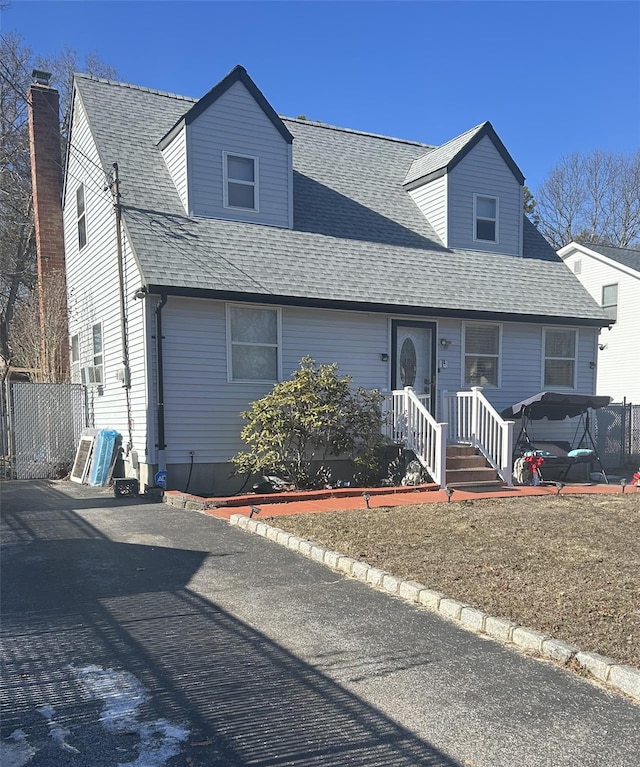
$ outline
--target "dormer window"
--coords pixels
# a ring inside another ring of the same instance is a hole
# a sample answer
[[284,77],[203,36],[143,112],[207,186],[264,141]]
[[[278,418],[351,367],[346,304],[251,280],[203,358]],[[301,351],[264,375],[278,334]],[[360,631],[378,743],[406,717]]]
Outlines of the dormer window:
[[223,152],[224,184],[224,207],[255,211],[258,211],[258,158],[244,155],[240,155]]
[[474,240],[478,241],[498,243],[498,198],[478,195],[474,195]]

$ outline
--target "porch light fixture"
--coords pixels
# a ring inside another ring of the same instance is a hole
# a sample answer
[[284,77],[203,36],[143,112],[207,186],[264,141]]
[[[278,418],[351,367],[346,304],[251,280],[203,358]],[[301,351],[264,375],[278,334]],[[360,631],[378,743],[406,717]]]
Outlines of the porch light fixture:
[[380,356],[381,361],[383,362],[387,362],[389,358],[389,355],[386,353],[381,353]]
[[452,345],[452,341],[449,340],[441,337],[440,341],[440,345],[445,349],[450,348],[448,347]]
[[136,290],[134,294],[134,299],[142,299],[146,297],[147,293],[147,288],[144,286],[142,286]]

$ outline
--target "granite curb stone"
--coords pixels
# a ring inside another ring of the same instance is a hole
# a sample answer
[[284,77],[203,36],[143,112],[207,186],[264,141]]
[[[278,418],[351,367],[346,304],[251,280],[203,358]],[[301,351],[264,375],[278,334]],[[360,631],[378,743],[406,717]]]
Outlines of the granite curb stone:
[[269,539],[335,570],[415,604],[421,605],[466,629],[505,643],[510,643],[521,649],[535,652],[543,657],[568,665],[571,661],[575,661],[598,680],[624,693],[640,704],[640,669],[617,663],[612,659],[593,652],[582,652],[572,644],[548,636],[531,628],[520,626],[511,620],[489,615],[458,600],[450,598],[415,581],[405,580],[359,560],[322,547],[264,523],[236,514],[229,517],[229,524]]

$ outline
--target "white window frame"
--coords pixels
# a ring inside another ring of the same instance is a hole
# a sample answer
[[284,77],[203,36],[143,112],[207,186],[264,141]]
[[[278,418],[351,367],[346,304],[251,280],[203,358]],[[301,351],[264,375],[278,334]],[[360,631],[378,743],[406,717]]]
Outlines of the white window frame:
[[[84,183],[80,183],[76,189],[76,214],[77,232],[79,251],[82,251],[86,246],[88,242],[88,238],[87,217],[86,213],[87,207],[86,188]],[[79,193],[82,192],[83,209],[80,212],[79,205]],[[81,244],[80,239],[80,230],[81,222],[84,234],[84,243]]]
[[[227,369],[227,379],[228,383],[254,384],[252,385],[275,384],[282,380],[282,311],[280,307],[275,307],[259,304],[247,304],[234,303],[225,305],[226,311]],[[258,309],[276,312],[277,344],[258,343],[236,342],[232,341],[231,322],[231,313],[234,308]],[[232,352],[233,345],[246,346],[252,346],[276,348],[277,356],[277,379],[242,379],[233,377]]]
[[[575,390],[577,386],[578,362],[578,347],[579,337],[578,328],[567,326],[543,326],[542,331],[541,379],[541,390],[545,391],[550,390]],[[574,333],[574,353],[573,358],[563,357],[547,357],[546,352],[546,336],[549,331],[557,332],[561,331]],[[546,363],[547,359],[552,360],[556,359],[565,360],[573,359],[573,381],[571,386],[560,386],[547,384],[545,379],[546,371]]]
[[[243,154],[238,152],[222,151],[223,178],[223,207],[230,210],[250,212],[259,212],[259,158],[255,156]],[[228,178],[228,157],[234,157],[252,160],[254,164],[254,181],[252,182]],[[229,182],[253,187],[254,191],[254,208],[249,208],[234,206],[229,204]]]
[[[99,375],[100,385],[104,386],[105,382],[104,369],[104,326],[102,322],[93,323],[90,327],[91,339],[90,355],[92,367],[100,369],[100,377]],[[94,343],[94,328],[98,326],[100,327],[100,352],[96,354]],[[100,362],[96,364],[96,358],[100,357]]]
[[[481,386],[484,388],[497,389],[501,387],[502,369],[503,328],[502,323],[488,322],[463,322],[462,327],[462,348],[461,371],[461,383],[462,387],[469,387],[479,385],[466,382],[466,356],[497,358],[497,384],[485,384]],[[466,346],[466,331],[467,327],[476,327],[481,325],[494,327],[498,328],[498,355],[490,355],[486,354],[482,355],[471,352],[467,353]]]
[[71,374],[72,382],[77,382],[81,380],[81,376],[80,369],[81,371],[80,338],[80,333],[75,333],[70,338],[70,350]]
[[[606,312],[610,319],[617,321],[619,300],[619,282],[602,285],[601,294],[601,305],[602,309]],[[616,299],[615,304],[605,304],[604,297],[604,292],[606,288],[613,288],[614,286],[616,289]],[[611,309],[615,309],[614,316],[610,315],[607,310]]]
[[[486,194],[474,193],[473,196],[473,242],[499,244],[499,198],[495,196]],[[495,224],[495,240],[490,240],[482,239],[477,237],[477,223],[478,219],[485,221],[493,221]],[[478,199],[485,199],[495,201],[495,219],[483,217],[479,217],[477,213],[477,203]]]

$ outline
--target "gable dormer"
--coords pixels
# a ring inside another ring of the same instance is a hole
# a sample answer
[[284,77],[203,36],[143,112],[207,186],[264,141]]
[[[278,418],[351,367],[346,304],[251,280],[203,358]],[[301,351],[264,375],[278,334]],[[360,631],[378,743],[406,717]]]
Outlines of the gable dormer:
[[522,255],[523,211],[523,191],[524,177],[488,121],[423,155],[413,162],[404,181],[404,186],[447,247],[518,255]]
[[186,212],[192,216],[225,219],[289,228],[293,226],[292,187],[293,181],[292,154],[293,138],[282,121],[253,82],[243,67],[237,66],[182,117],[158,144]]

